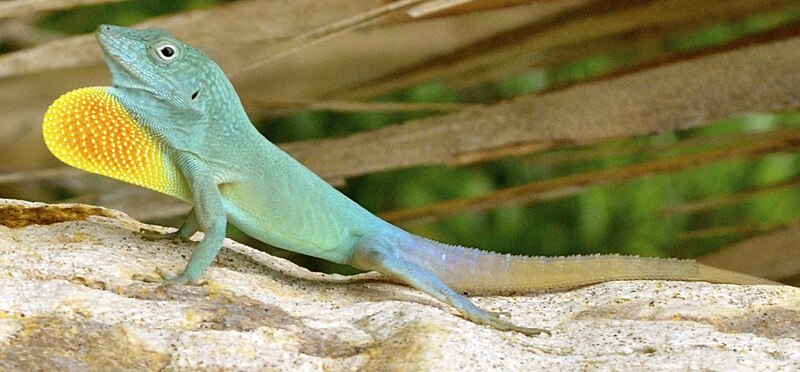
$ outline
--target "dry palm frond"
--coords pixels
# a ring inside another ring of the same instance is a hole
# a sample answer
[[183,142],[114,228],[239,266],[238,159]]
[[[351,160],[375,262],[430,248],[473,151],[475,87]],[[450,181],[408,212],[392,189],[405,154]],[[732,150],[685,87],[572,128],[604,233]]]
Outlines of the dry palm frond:
[[524,185],[496,191],[480,196],[447,201],[421,207],[382,213],[380,217],[395,223],[413,222],[417,223],[446,218],[459,214],[496,208],[501,206],[516,205],[536,200],[544,200],[573,195],[589,187],[604,184],[622,182],[645,176],[681,170],[705,164],[742,157],[763,155],[776,152],[797,151],[800,147],[800,129],[787,129],[753,136],[746,141],[734,143],[727,147],[672,158],[655,160],[639,164],[617,168],[588,172],[536,182]]
[[29,16],[36,12],[49,11],[64,10],[87,5],[96,5],[106,3],[118,2],[124,0],[9,0],[0,2],[0,19],[12,17]]

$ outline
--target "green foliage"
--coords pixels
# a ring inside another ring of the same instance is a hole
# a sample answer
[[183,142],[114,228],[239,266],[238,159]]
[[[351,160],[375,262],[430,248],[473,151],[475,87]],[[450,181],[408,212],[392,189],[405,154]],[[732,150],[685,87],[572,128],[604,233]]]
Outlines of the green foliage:
[[177,0],[169,1],[147,0],[136,0],[82,7],[62,12],[57,12],[44,16],[39,22],[39,27],[46,30],[74,34],[92,33],[100,24],[107,23],[124,26],[130,26],[152,17],[181,11],[205,7],[225,2],[225,0]]
[[680,53],[697,49],[711,47],[749,35],[761,32],[797,21],[800,17],[800,7],[795,5],[788,8],[783,11],[761,14],[743,20],[726,23],[721,23],[686,34],[678,35],[667,42],[666,47],[671,51]]

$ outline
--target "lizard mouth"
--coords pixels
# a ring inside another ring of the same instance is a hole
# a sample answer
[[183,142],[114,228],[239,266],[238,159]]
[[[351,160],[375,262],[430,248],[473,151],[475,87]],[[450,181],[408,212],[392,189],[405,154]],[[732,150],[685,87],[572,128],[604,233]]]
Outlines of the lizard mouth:
[[115,32],[116,26],[106,25],[101,25],[95,35],[98,42],[104,55],[112,57],[116,60],[120,60],[122,57],[118,50],[121,44],[114,42],[119,40],[123,37],[119,33]]
[[101,25],[95,35],[103,53],[103,57],[112,72],[112,79],[115,85],[120,82],[115,72],[120,72],[127,76],[128,80],[139,80],[140,76],[140,72],[136,69],[132,67],[135,61],[130,61],[138,56],[144,54],[144,50],[136,50],[141,48],[141,42],[131,39],[124,34],[125,29],[116,26],[108,25]]

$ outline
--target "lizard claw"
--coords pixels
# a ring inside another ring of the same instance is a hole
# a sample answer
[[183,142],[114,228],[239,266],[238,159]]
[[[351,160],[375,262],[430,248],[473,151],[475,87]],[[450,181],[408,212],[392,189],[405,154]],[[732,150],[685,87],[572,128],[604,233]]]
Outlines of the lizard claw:
[[132,278],[134,280],[142,281],[148,283],[158,283],[162,285],[202,285],[206,282],[196,282],[183,275],[175,275],[168,271],[160,267],[156,267],[157,276],[146,274],[134,274]]
[[175,276],[162,269],[157,267],[155,271],[159,274],[155,276],[154,275],[139,273],[133,275],[132,278],[134,280],[141,281],[147,283],[163,283],[168,280]]
[[138,232],[134,232],[134,234],[145,240],[151,241],[164,240],[170,240],[180,242],[185,242],[189,240],[188,237],[183,236],[179,230],[168,233],[162,233],[145,229],[141,227]]
[[498,319],[501,317],[505,317],[510,318],[511,316],[512,315],[508,312],[504,311],[494,312],[496,311],[485,311],[494,317]]
[[528,335],[532,335],[545,334],[550,335],[551,333],[549,330],[537,328],[519,326],[501,319],[501,316],[509,316],[509,313],[505,312],[482,311],[482,314],[478,314],[477,316],[469,316],[468,318],[476,323],[488,325],[501,330],[507,330],[519,332]]

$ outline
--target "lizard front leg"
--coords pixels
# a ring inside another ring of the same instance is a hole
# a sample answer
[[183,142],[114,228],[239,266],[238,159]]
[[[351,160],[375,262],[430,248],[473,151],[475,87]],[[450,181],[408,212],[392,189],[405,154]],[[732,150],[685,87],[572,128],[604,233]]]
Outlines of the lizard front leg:
[[199,229],[204,232],[204,237],[197,245],[184,270],[179,275],[174,276],[163,270],[157,269],[162,278],[156,279],[151,277],[139,276],[142,280],[161,282],[168,284],[196,284],[198,279],[215,258],[222,246],[226,231],[226,213],[217,184],[211,176],[212,172],[200,161],[188,155],[181,155],[177,162],[191,190],[195,204],[193,209],[194,223],[190,217],[184,226],[189,226],[185,231],[191,230],[191,225],[195,223]]
[[200,230],[200,227],[196,217],[194,207],[188,214],[180,228],[176,231],[168,233],[161,233],[144,229],[143,228],[136,234],[144,239],[152,241],[161,240],[174,240],[182,242],[187,242],[194,233]]
[[476,323],[489,325],[502,330],[511,330],[532,335],[543,333],[550,334],[548,330],[536,328],[522,327],[500,319],[501,313],[487,311],[479,308],[466,297],[453,290],[426,268],[409,261],[403,259],[394,241],[387,237],[374,235],[365,235],[356,242],[349,264],[355,267],[368,270],[374,270],[398,279],[454,307],[467,319]]

